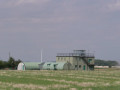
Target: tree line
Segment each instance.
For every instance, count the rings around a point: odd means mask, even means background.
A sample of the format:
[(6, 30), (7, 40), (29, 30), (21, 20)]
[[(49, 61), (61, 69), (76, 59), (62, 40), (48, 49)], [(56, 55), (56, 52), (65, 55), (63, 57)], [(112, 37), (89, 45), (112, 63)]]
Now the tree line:
[[(18, 64), (22, 61), (20, 59), (16, 60), (12, 57), (11, 58), (10, 56), (8, 61), (4, 61), (0, 60), (0, 69), (17, 69)], [(116, 66), (120, 64), (116, 61), (112, 61), (108, 60), (109, 61), (99, 59), (95, 59), (95, 65), (100, 66), (107, 66), (111, 67), (112, 66)]]
[(100, 66), (107, 66), (111, 67), (112, 66), (116, 66), (120, 64), (116, 61), (112, 61), (114, 60), (111, 61), (109, 59), (108, 61), (99, 59), (95, 59), (95, 65)]
[(0, 69), (17, 69), (18, 64), (22, 61), (20, 59), (16, 60), (12, 57), (9, 57), (9, 60), (7, 61), (0, 60)]

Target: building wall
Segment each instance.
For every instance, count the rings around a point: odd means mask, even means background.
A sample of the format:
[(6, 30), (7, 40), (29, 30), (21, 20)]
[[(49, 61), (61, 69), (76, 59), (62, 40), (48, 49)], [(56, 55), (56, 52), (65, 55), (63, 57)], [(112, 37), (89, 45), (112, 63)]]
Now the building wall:
[(94, 64), (94, 60), (95, 62), (94, 58), (86, 58), (89, 60), (87, 61), (91, 63), (89, 64)]
[[(89, 67), (83, 59), (79, 57), (67, 57), (63, 56), (62, 58), (62, 56), (58, 57), (60, 56), (56, 57), (56, 62), (67, 62), (71, 63), (74, 70), (90, 70), (90, 68)], [(86, 61), (87, 59), (90, 64), (94, 64), (94, 58), (86, 58)]]
[(25, 70), (25, 66), (22, 62), (18, 64), (17, 70)]

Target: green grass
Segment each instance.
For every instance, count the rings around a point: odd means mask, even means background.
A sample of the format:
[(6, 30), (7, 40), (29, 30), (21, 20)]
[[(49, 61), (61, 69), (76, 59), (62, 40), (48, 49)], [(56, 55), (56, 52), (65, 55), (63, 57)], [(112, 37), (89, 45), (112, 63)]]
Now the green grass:
[(102, 69), (104, 70), (86, 71), (33, 71), (35, 70), (28, 71), (24, 71), (6, 70), (0, 70), (0, 90), (120, 90), (120, 70), (114, 69)]

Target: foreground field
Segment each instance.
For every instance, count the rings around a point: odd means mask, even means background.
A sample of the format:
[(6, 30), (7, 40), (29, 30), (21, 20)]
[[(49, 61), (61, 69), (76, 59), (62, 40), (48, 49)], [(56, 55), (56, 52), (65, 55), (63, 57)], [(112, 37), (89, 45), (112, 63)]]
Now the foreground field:
[(116, 70), (106, 69), (108, 70), (104, 70), (88, 71), (8, 71), (0, 70), (0, 90), (120, 90), (120, 70)]

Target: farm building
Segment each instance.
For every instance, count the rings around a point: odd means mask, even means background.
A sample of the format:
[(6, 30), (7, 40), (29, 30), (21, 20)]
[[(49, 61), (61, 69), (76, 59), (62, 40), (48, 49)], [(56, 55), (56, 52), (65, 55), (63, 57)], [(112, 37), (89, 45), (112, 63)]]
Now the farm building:
[(71, 70), (72, 69), (72, 65), (70, 63), (62, 62), (47, 62), (43, 65), (42, 69), (45, 70)]
[(99, 69), (105, 69), (110, 67), (108, 66), (94, 66), (94, 68)]
[(41, 64), (41, 62), (22, 62), (18, 64), (18, 66), (17, 70), (40, 70), (39, 64)]
[(68, 62), (72, 64), (74, 70), (94, 70), (94, 55), (90, 53), (86, 53), (86, 51), (84, 50), (74, 50), (74, 52), (72, 53), (58, 53), (56, 57), (56, 62)]

